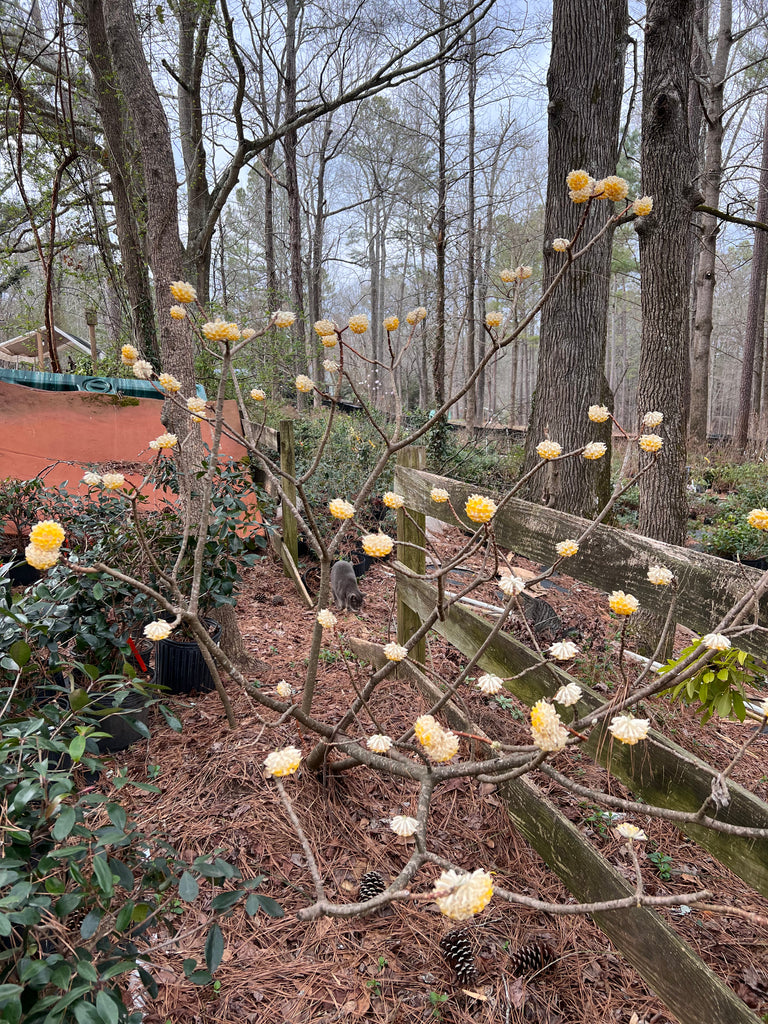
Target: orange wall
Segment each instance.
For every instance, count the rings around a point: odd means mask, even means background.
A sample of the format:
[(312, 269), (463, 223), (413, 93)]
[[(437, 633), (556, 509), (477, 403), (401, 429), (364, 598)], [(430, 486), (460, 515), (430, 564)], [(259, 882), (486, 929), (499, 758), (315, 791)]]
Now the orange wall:
[[(158, 454), (148, 447), (148, 442), (166, 431), (159, 417), (164, 403), (158, 399), (127, 400), (139, 403), (120, 405), (115, 396), (78, 392), (56, 392), (35, 389), (0, 381), (0, 478), (31, 479), (51, 467), (42, 477), (47, 483), (58, 484), (68, 480), (68, 490), (88, 490), (80, 482), (84, 472), (91, 468), (101, 472), (121, 472), (134, 483), (139, 483), (143, 475), (135, 470), (135, 464), (154, 460)], [(240, 459), (246, 451), (226, 437), (222, 437), (221, 454)], [(239, 431), (240, 421), (236, 401), (225, 402), (225, 419)], [(210, 444), (211, 428), (203, 422), (203, 439)]]

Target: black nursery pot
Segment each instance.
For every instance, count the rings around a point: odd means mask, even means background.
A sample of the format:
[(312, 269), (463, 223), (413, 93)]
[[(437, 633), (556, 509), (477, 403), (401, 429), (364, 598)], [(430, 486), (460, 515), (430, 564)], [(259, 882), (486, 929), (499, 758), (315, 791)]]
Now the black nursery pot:
[[(173, 635), (155, 644), (155, 683), (166, 688), (172, 694), (186, 694), (194, 692), (208, 692), (216, 687), (203, 655), (194, 639), (177, 637)], [(218, 641), (221, 634), (221, 624), (210, 618), (203, 616), (202, 621), (213, 641)]]
[(147, 698), (141, 693), (136, 691), (129, 694), (118, 706), (107, 696), (98, 698), (91, 706), (92, 710), (103, 711), (115, 707), (114, 713), (106, 714), (99, 723), (99, 730), (109, 735), (100, 737), (96, 741), (98, 753), (114, 753), (125, 749), (134, 743), (147, 738), (135, 728), (131, 721), (138, 721), (147, 726), (150, 711), (146, 705)]

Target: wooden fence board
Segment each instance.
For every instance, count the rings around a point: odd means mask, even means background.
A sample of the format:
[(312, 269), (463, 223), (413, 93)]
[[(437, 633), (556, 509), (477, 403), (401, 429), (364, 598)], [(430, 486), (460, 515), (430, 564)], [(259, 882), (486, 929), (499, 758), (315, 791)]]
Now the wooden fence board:
[[(666, 1004), (682, 1024), (758, 1024), (758, 1019), (652, 908), (634, 907), (592, 914), (593, 919), (627, 960)], [(580, 902), (594, 902), (630, 897), (635, 891), (622, 876), (543, 795), (528, 776), (499, 786), (499, 792), (516, 827)], [(379, 667), (386, 661), (381, 646), (351, 638), (350, 645), (355, 654)], [(414, 666), (404, 661), (400, 667), (406, 676), (414, 681), (429, 700), (437, 700), (441, 692)], [(449, 702), (442, 710), (452, 726), (466, 732), (482, 734), (478, 726), (465, 718), (456, 706)]]
[[(604, 727), (593, 730), (589, 740), (582, 748), (630, 788), (642, 801), (671, 809), (696, 812), (710, 792), (715, 771), (694, 755), (684, 750), (662, 735), (652, 731), (645, 743), (634, 746), (612, 742)], [(541, 665), (534, 653), (504, 632), (497, 635), (478, 663), (483, 670), (505, 677), (532, 668), (525, 676), (504, 685), (529, 706), (544, 696), (552, 696), (562, 684), (579, 682), (584, 696), (574, 710), (579, 717), (604, 704), (601, 696), (551, 663)], [(681, 829), (762, 894), (768, 897), (768, 839), (745, 839), (691, 825), (680, 825)], [(454, 603), (446, 620), (436, 622), (434, 628), (467, 657), (472, 657), (491, 631), (489, 623), (463, 606)], [(768, 805), (741, 787), (729, 781), (731, 804), (716, 815), (720, 820), (740, 826), (768, 828)], [(398, 573), (398, 592), (423, 621), (431, 611), (436, 601), (436, 588), (425, 580), (410, 579)]]
[[(702, 634), (711, 631), (723, 615), (760, 580), (762, 572), (701, 552), (668, 544), (625, 531), (600, 525), (575, 555), (562, 565), (563, 572), (607, 592), (617, 589), (632, 592), (647, 610), (665, 617), (672, 595), (670, 588), (654, 586), (645, 577), (651, 564), (661, 564), (673, 571), (678, 581), (676, 619)], [(555, 558), (555, 543), (568, 538), (576, 538), (590, 524), (587, 520), (513, 497), (493, 519), (496, 538), (500, 546), (549, 566)], [(465, 499), (472, 493), (492, 494), (482, 488), (432, 474), (398, 466), (395, 473), (395, 490), (406, 497), (408, 507), (453, 525), (456, 521), (447, 505), (432, 502), (429, 495), (434, 486), (449, 491), (454, 508), (468, 529), (477, 528), (464, 517)], [(752, 633), (738, 637), (738, 647), (761, 657), (767, 656), (765, 634)], [(760, 604), (759, 624), (768, 628), (768, 598), (766, 594)]]

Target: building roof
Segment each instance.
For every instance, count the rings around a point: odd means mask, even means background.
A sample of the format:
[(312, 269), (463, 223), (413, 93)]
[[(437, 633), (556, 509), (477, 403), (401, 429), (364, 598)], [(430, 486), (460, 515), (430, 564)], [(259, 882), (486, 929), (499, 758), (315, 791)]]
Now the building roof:
[[(42, 336), (44, 352), (47, 356), (47, 333), (45, 327), (41, 326), (26, 333), (0, 343), (0, 359), (12, 360), (27, 363), (36, 363), (38, 358), (37, 339), (38, 334)], [(56, 341), (56, 347), (58, 355), (77, 354), (90, 355), (90, 343), (54, 324), (54, 334)]]

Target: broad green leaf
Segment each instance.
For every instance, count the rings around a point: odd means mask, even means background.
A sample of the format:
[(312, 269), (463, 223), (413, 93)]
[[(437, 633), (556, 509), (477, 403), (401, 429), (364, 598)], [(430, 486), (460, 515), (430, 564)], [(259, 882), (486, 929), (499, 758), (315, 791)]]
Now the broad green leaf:
[(18, 640), (11, 645), (8, 651), (9, 655), (21, 669), (29, 662), (31, 655), (31, 650), (28, 644), (22, 640)]
[(284, 916), (285, 911), (277, 901), (269, 897), (258, 894), (253, 894), (259, 902), (260, 907), (271, 917), (276, 918), (280, 918)]
[(101, 989), (96, 996), (96, 1009), (101, 1020), (106, 1024), (118, 1024), (119, 1018), (119, 1005), (113, 996)]
[(192, 902), (197, 898), (199, 891), (199, 886), (197, 881), (188, 871), (184, 871), (180, 879), (178, 887), (179, 897), (186, 902)]
[(99, 887), (106, 896), (111, 897), (114, 892), (114, 884), (113, 877), (106, 858), (102, 855), (98, 855), (93, 858), (93, 865), (94, 873)]
[(103, 914), (101, 910), (93, 909), (84, 918), (81, 924), (80, 931), (81, 937), (85, 940), (92, 938), (97, 930)]
[(224, 892), (214, 897), (211, 903), (212, 909), (219, 911), (231, 909), (242, 897), (242, 893), (236, 891), (234, 892)]
[(210, 973), (214, 973), (220, 964), (224, 953), (224, 941), (222, 932), (218, 924), (214, 923), (208, 933), (205, 944), (205, 954), (207, 966)]

